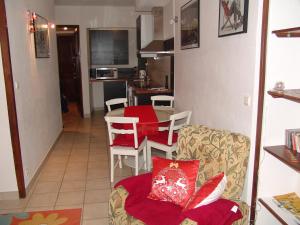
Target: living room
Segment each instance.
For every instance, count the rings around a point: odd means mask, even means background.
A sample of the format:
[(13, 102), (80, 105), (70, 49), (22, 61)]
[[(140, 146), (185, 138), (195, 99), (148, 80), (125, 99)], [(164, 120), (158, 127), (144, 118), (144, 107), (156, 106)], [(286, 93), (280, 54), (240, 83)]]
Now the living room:
[[(242, 199), (251, 205), (253, 190), (255, 163), (261, 163), (259, 176), (258, 197), (295, 191), (299, 193), (300, 180), (299, 173), (280, 163), (262, 149), (256, 150), (257, 140), (261, 138), (259, 146), (284, 144), (284, 130), (290, 128), (299, 128), (299, 121), (295, 119), (300, 112), (298, 104), (283, 100), (281, 105), (266, 93), (273, 88), (276, 82), (283, 81), (287, 89), (299, 89), (299, 78), (296, 67), (299, 56), (299, 38), (277, 38), (271, 31), (299, 26), (299, 1), (291, 0), (286, 4), (271, 0), (268, 10), (263, 7), (267, 0), (249, 1), (247, 27), (247, 32), (218, 38), (219, 14), (220, 5), (218, 1), (200, 1), (199, 14), (199, 47), (182, 50), (180, 40), (180, 20), (176, 23), (170, 24), (170, 18), (180, 17), (181, 8), (189, 1), (181, 0), (179, 1), (167, 1), (162, 5), (157, 5), (153, 0), (151, 6), (162, 6), (174, 13), (163, 23), (174, 28), (175, 85), (174, 90), (176, 108), (182, 111), (188, 109), (193, 112), (191, 123), (242, 133), (250, 138), (251, 145), (246, 179)], [(56, 38), (54, 30), (50, 29), (50, 58), (36, 59), (34, 55), (34, 37), (28, 30), (28, 10), (35, 12), (56, 24), (64, 24), (79, 25), (81, 30), (80, 45), (84, 115), (88, 118), (91, 114), (90, 102), (86, 29), (91, 26), (104, 27), (135, 27), (137, 13), (135, 5), (86, 5), (63, 5), (53, 1), (6, 1), (5, 3), (8, 28), (10, 53), (20, 145), (24, 174), (24, 185), (27, 189), (64, 128), (60, 106), (60, 102)], [(18, 190), (13, 153), (13, 144), (8, 115), (8, 109), (1, 107), (1, 150), (0, 157), (3, 162), (0, 166), (2, 181), (0, 185), (1, 199), (5, 200), (9, 196), (15, 196)], [(262, 30), (268, 33), (266, 48), (268, 52), (264, 66), (262, 64)], [(259, 92), (262, 67), (267, 69), (265, 73), (266, 78), (263, 92)], [(1, 105), (6, 106), (6, 99), (4, 81), (1, 77)], [(259, 107), (263, 107), (262, 121), (262, 132), (258, 139)], [(263, 26), (263, 8), (269, 13), (268, 29)], [(268, 212), (261, 210), (258, 215), (269, 218)], [(259, 100), (261, 95), (265, 96), (264, 107)], [(257, 154), (261, 154), (261, 159), (257, 161)], [(1, 42), (1, 49), (5, 47)]]

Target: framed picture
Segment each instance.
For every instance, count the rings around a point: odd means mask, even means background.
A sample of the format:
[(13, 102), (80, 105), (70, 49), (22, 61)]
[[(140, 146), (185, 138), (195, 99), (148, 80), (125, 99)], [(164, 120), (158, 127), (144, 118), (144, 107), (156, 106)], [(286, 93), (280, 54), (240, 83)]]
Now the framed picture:
[(219, 0), (219, 18), (218, 35), (219, 37), (237, 34), (242, 33), (246, 33), (247, 31), (248, 6), (248, 0)]
[(37, 14), (35, 14), (34, 21), (34, 34), (35, 50), (36, 58), (48, 58), (50, 57), (49, 50), (49, 40), (48, 25), (48, 21), (44, 18), (40, 16)]
[(199, 48), (199, 0), (192, 0), (187, 3), (181, 7), (181, 49)]

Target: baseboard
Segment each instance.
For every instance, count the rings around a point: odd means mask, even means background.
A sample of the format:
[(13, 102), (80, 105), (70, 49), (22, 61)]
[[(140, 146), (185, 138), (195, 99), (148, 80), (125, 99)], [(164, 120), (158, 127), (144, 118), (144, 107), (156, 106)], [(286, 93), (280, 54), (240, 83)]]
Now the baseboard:
[(84, 114), (84, 118), (90, 118), (91, 116), (90, 112), (89, 114)]
[(104, 107), (95, 107), (94, 106), (93, 111), (100, 111), (104, 110)]
[(37, 177), (38, 177), (43, 166), (48, 159), (50, 155), (51, 151), (52, 152), (61, 136), (63, 132), (63, 130), (61, 130), (61, 131), (57, 137), (55, 141), (50, 148), (50, 149), (44, 159), (40, 164), (40, 165), (36, 171), (34, 175), (31, 179), (29, 183), (26, 188), (26, 196), (30, 195), (33, 190), (34, 189), (32, 189), (37, 179)]
[(19, 199), (19, 195), (18, 191), (13, 191), (11, 192), (1, 192), (0, 195), (0, 201), (3, 200), (17, 200)]

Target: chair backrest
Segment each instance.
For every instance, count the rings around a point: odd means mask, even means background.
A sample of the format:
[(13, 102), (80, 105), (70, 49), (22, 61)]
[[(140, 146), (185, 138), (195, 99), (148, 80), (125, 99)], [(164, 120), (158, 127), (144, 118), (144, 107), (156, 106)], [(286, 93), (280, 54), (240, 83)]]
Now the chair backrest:
[(156, 105), (156, 101), (160, 101), (161, 103), (161, 101), (169, 103), (169, 104), (165, 106), (169, 107), (173, 107), (174, 105), (174, 96), (162, 95), (157, 95), (155, 96), (151, 96), (152, 105), (154, 106)]
[(104, 103), (107, 105), (108, 111), (111, 111), (111, 106), (113, 105), (120, 104), (124, 104), (124, 107), (128, 106), (127, 105), (127, 98), (117, 98), (109, 100), (108, 100)]
[(241, 196), (243, 189), (247, 168), (250, 146), (250, 142), (249, 138), (241, 134), (231, 132), (222, 130), (212, 129), (205, 126), (191, 125), (180, 130), (179, 134), (177, 152), (177, 160), (187, 160), (196, 159), (200, 160), (200, 163), (197, 181), (197, 186), (201, 185), (209, 178), (216, 175), (221, 172), (225, 173), (227, 177), (227, 185), (222, 197), (234, 200), (239, 200)]
[[(114, 117), (104, 116), (105, 120), (107, 123), (109, 137), (109, 141), (110, 145), (112, 145), (116, 134), (131, 134), (133, 135), (134, 143), (134, 147), (137, 148), (138, 148), (138, 142), (137, 125), (138, 121), (139, 123), (139, 118), (135, 117)], [(113, 126), (114, 122), (116, 124), (118, 124), (118, 126)]]
[(172, 145), (172, 143), (173, 133), (179, 130), (183, 127), (189, 124), (190, 122), (192, 112), (190, 111), (185, 111), (183, 112), (171, 115), (170, 118), (170, 124), (168, 138), (168, 145)]

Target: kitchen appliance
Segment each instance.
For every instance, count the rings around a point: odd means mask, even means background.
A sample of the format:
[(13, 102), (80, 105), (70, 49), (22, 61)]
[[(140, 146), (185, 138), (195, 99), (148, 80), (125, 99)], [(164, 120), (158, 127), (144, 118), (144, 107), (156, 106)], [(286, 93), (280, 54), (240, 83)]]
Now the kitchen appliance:
[(137, 34), (138, 48), (140, 51), (141, 57), (150, 58), (156, 57), (159, 55), (170, 55), (174, 54), (174, 39), (172, 38), (168, 40), (163, 40), (164, 36), (163, 31), (163, 7), (152, 7), (152, 15), (140, 15), (137, 20)]
[(118, 78), (118, 72), (117, 68), (96, 68), (95, 77), (97, 79), (113, 79)]

